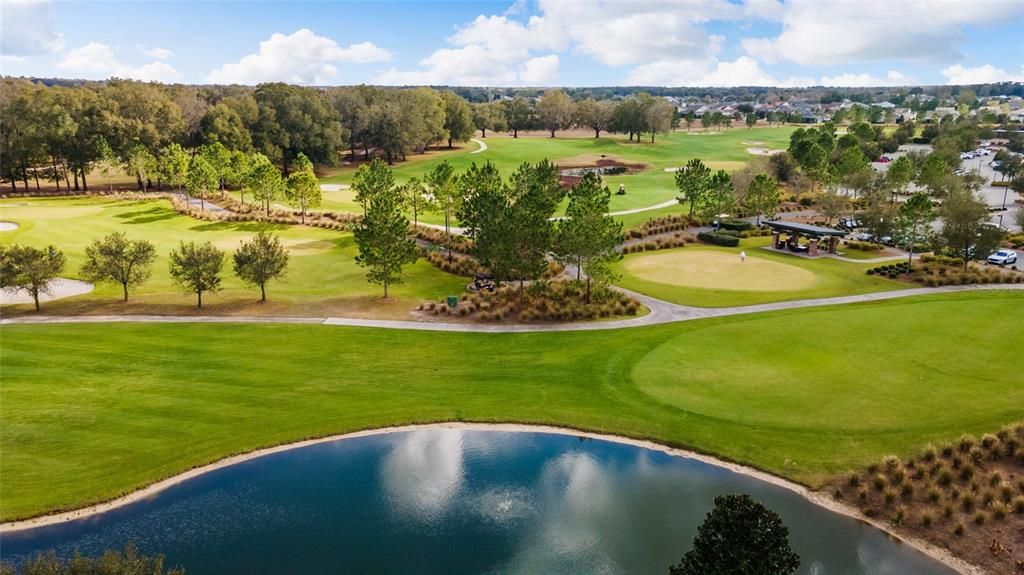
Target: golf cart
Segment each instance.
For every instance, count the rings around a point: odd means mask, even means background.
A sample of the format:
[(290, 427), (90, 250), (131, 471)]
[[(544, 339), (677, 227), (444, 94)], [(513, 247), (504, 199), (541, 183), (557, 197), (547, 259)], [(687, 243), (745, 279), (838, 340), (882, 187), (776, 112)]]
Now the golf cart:
[(468, 290), (472, 292), (487, 292), (492, 293), (496, 290), (496, 285), (492, 277), (486, 274), (480, 273), (476, 273), (472, 282), (467, 287)]

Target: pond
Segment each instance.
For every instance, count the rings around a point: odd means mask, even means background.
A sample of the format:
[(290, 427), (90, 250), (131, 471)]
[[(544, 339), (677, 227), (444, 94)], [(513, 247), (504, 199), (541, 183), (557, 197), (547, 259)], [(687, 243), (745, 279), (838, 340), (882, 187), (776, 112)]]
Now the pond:
[(782, 515), (805, 574), (945, 574), (953, 571), (868, 525), (829, 511), (784, 488), (707, 463), (625, 444), (553, 433), (490, 431), (433, 427), (326, 442), (259, 457), (188, 480), (145, 500), (74, 522), (3, 535), (3, 559), (16, 562), (40, 550), (55, 548), (60, 555), (95, 554), (133, 542), (144, 552), (165, 554), (169, 565), (183, 566), (191, 574), (239, 572), (252, 573), (667, 573), (667, 567), (681, 559), (717, 494), (748, 493)]

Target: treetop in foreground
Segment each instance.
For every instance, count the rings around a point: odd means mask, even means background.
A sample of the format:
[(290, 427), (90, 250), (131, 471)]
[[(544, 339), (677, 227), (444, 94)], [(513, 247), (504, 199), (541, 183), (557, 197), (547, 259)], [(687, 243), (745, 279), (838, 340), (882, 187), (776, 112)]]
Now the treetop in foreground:
[(788, 528), (783, 524), (778, 514), (746, 494), (716, 496), (714, 508), (707, 516), (693, 542), (693, 548), (684, 555), (681, 564), (669, 568), (670, 575), (788, 575), (796, 572), (800, 565), (800, 558), (790, 549)]

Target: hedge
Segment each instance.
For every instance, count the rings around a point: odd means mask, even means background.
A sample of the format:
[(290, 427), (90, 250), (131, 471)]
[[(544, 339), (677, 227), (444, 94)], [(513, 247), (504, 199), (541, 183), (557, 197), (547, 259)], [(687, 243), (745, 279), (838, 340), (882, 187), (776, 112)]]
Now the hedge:
[(720, 222), (719, 227), (724, 230), (741, 231), (746, 231), (754, 228), (752, 223), (742, 220), (727, 220)]
[(697, 238), (704, 242), (727, 247), (736, 247), (739, 245), (740, 241), (738, 237), (714, 232), (699, 232)]

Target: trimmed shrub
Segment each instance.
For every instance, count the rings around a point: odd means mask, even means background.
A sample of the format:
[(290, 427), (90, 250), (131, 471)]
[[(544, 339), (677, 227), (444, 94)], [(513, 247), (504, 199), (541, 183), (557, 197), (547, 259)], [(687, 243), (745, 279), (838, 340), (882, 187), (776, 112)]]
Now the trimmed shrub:
[(707, 243), (727, 247), (735, 247), (739, 246), (740, 239), (737, 237), (720, 233), (710, 232), (700, 232), (697, 236), (699, 240)]

